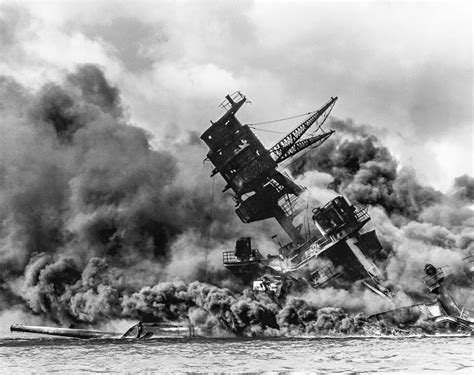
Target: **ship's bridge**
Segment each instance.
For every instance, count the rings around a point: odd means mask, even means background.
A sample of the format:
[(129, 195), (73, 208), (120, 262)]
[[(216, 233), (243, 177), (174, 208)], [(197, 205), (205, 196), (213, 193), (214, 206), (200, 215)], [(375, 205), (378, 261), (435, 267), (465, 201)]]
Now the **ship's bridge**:
[(307, 241), (295, 251), (291, 261), (296, 265), (290, 269), (297, 269), (306, 264), (313, 258), (331, 247), (336, 243), (341, 240), (351, 236), (356, 232), (370, 220), (367, 207), (359, 209), (352, 205), (350, 205), (344, 197), (338, 196), (323, 207), (313, 209), (313, 221), (321, 233), (321, 237), (315, 237)]
[(350, 232), (358, 229), (371, 219), (368, 214), (366, 208), (358, 209), (354, 206), (349, 204), (347, 200), (342, 196), (338, 196), (321, 208), (320, 207), (313, 209), (313, 220), (316, 226), (324, 237), (340, 237), (340, 233), (345, 233), (350, 234)]

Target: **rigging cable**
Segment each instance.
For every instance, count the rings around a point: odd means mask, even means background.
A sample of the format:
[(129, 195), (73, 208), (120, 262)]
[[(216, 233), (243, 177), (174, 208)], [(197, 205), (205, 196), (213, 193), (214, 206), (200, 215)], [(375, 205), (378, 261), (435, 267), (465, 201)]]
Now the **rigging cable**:
[(208, 256), (210, 240), (212, 222), (212, 218), (214, 205), (215, 181), (215, 175), (212, 179), (211, 201), (210, 206), (209, 217), (209, 221), (207, 233), (207, 239), (206, 244), (205, 257), (204, 282), (207, 283), (207, 270)]
[(244, 125), (253, 126), (262, 125), (272, 123), (279, 122), (283, 121), (300, 117), (310, 115), (317, 112), (318, 111), (311, 111), (305, 113), (288, 117), (284, 118), (277, 119), (268, 121), (253, 123), (248, 123)]
[(274, 130), (260, 129), (253, 126), (249, 126), (250, 128), (255, 130), (258, 131), (274, 133), (281, 134), (287, 134), (287, 132), (277, 131)]

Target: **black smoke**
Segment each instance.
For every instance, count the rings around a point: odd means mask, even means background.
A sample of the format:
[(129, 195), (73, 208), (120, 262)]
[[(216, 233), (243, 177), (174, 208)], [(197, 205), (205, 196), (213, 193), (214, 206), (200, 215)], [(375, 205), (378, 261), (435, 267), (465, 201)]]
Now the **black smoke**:
[[(377, 136), (370, 134), (370, 126), (357, 125), (350, 121), (332, 120), (328, 126), (336, 131), (336, 135), (332, 137), (320, 147), (309, 152), (291, 164), (290, 169), (295, 176), (314, 170), (330, 174), (334, 178), (327, 187), (347, 196), (354, 203), (362, 205), (381, 206), (390, 214), (399, 215), (411, 219), (416, 219), (423, 209), (439, 202), (442, 198), (443, 194), (430, 187), (423, 186), (418, 182), (414, 171), (408, 168), (400, 168), (399, 164), (388, 148), (381, 143)], [(377, 133), (373, 128), (372, 133)]]
[[(0, 77), (0, 123), (4, 134), (0, 141), (0, 309), (21, 308), (59, 324), (79, 326), (123, 318), (150, 321), (179, 321), (188, 317), (197, 325), (215, 334), (223, 331), (249, 335), (291, 332), (320, 333), (367, 333), (384, 328), (369, 322), (365, 314), (374, 308), (372, 299), (359, 291), (327, 290), (307, 296), (291, 296), (280, 306), (266, 296), (245, 290), (221, 266), (221, 251), (230, 248), (244, 229), (257, 239), (273, 235), (274, 226), (265, 222), (243, 228), (233, 211), (233, 203), (228, 194), (222, 194), (223, 182), (209, 179), (209, 168), (196, 169), (195, 159), (203, 159), (207, 150), (192, 131), (187, 139), (158, 149), (151, 146), (151, 135), (130, 123), (118, 89), (108, 82), (101, 69), (93, 65), (82, 65), (59, 82), (50, 82), (34, 92), (8, 77)], [(370, 205), (382, 242), (391, 254), (382, 268), (389, 282), (409, 290), (422, 289), (419, 274), (425, 262), (448, 262), (455, 272), (455, 284), (469, 289), (465, 283), (467, 272), (461, 260), (462, 254), (473, 247), (472, 212), (465, 204), (472, 203), (472, 178), (465, 176), (456, 179), (452, 194), (448, 196), (420, 184), (412, 170), (402, 168), (369, 127), (356, 125), (351, 122), (332, 121), (337, 134), (316, 151), (307, 153), (292, 164), (293, 175), (311, 172), (331, 175), (325, 188), (347, 195), (354, 203)]]
[[(336, 134), (320, 147), (304, 154), (289, 165), (291, 173), (303, 183), (313, 182), (316, 186), (311, 189), (311, 194), (330, 197), (343, 193), (353, 203), (360, 206), (368, 206), (372, 221), (383, 246), (387, 260), (378, 263), (388, 285), (393, 289), (408, 293), (405, 304), (414, 303), (410, 296), (423, 300), (431, 298), (422, 280), (423, 276), (422, 271), (425, 263), (431, 263), (439, 267), (444, 267), (449, 276), (451, 291), (459, 303), (467, 309), (472, 309), (474, 305), (470, 292), (472, 283), (467, 259), (474, 249), (473, 239), (474, 217), (472, 209), (472, 177), (465, 175), (454, 180), (451, 192), (445, 194), (420, 183), (414, 171), (401, 165), (379, 138), (385, 135), (378, 130), (367, 125), (358, 125), (350, 120), (345, 121), (332, 119), (328, 126), (336, 130)], [(337, 294), (332, 293), (332, 300), (340, 306), (345, 304), (338, 300)], [(354, 293), (346, 299), (354, 300)], [(382, 307), (374, 301), (371, 305)]]
[[(149, 133), (128, 123), (126, 111), (122, 106), (119, 90), (108, 82), (102, 70), (94, 65), (81, 65), (61, 82), (48, 83), (34, 93), (7, 76), (1, 78), (1, 124), (3, 132), (0, 148), (0, 263), (2, 271), (0, 278), (0, 300), (25, 301), (35, 312), (88, 321), (90, 316), (81, 310), (90, 308), (84, 300), (91, 296), (102, 304), (108, 294), (117, 292), (80, 281), (81, 275), (90, 268), (88, 260), (98, 257), (120, 271), (124, 286), (151, 284), (169, 278), (167, 266), (173, 263), (173, 257), (184, 252), (197, 254), (189, 279), (209, 277), (220, 273), (204, 263), (204, 252), (237, 236), (239, 229), (230, 204), (210, 196), (208, 169), (196, 171), (179, 164), (174, 147), (185, 153), (205, 156), (205, 148), (192, 142), (171, 145), (168, 150), (152, 150)], [(17, 287), (22, 280), (26, 294), (20, 293)], [(63, 310), (64, 298), (68, 299), (69, 309)], [(216, 192), (222, 187), (217, 183)], [(179, 249), (171, 249), (174, 243)], [(189, 184), (181, 183), (188, 178)]]

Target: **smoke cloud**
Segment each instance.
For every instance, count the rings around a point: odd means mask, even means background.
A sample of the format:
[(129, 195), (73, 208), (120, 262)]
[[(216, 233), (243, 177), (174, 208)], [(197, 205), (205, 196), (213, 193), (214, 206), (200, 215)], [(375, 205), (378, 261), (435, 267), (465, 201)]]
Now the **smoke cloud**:
[[(82, 65), (74, 72), (67, 75), (62, 83), (48, 83), (34, 94), (9, 77), (1, 77), (2, 129), (6, 135), (0, 140), (0, 195), (1, 219), (0, 260), (2, 268), (1, 283), (2, 299), (6, 300), (13, 294), (19, 277), (23, 277), (28, 303), (35, 313), (53, 310), (58, 317), (66, 314), (60, 308), (64, 285), (74, 285), (73, 311), (84, 305), (86, 297), (92, 297), (103, 304), (115, 290), (98, 287), (105, 284), (90, 277), (93, 268), (100, 265), (88, 263), (87, 259), (101, 258), (123, 271), (120, 276), (124, 283), (153, 283), (168, 276), (166, 266), (174, 261), (171, 247), (195, 246), (202, 254), (195, 264), (193, 278), (206, 266), (202, 262), (204, 250), (235, 236), (232, 206), (214, 200), (212, 214), (209, 209), (211, 195), (198, 184), (181, 184), (179, 173), (193, 177), (192, 171), (177, 167), (180, 161), (169, 151), (152, 150), (150, 136), (143, 130), (128, 123), (126, 112), (122, 106), (118, 89), (108, 83), (102, 71), (96, 65)], [(89, 321), (91, 312), (78, 319)], [(89, 275), (78, 284), (82, 272)], [(216, 216), (224, 219), (217, 223)]]
[[(384, 207), (389, 214), (401, 216), (411, 219), (416, 219), (422, 210), (440, 201), (442, 197), (441, 193), (429, 187), (423, 186), (417, 181), (414, 171), (404, 167), (400, 168), (397, 161), (387, 148), (379, 140), (376, 136), (370, 134), (370, 127), (366, 126), (355, 125), (352, 121), (344, 122), (340, 120), (334, 120), (327, 125), (337, 131), (337, 136), (333, 136), (319, 148), (308, 153), (291, 164), (290, 169), (295, 176), (314, 170), (327, 173), (334, 178), (328, 186), (334, 190), (345, 195), (352, 201), (359, 204)], [(375, 128), (372, 133), (376, 133)]]
[[(474, 301), (468, 292), (472, 286), (469, 268), (465, 259), (473, 250), (472, 240), (474, 232), (472, 204), (472, 177), (465, 175), (455, 179), (450, 194), (444, 194), (420, 183), (414, 171), (399, 165), (398, 161), (382, 143), (377, 136), (378, 131), (368, 126), (355, 124), (350, 120), (345, 121), (333, 119), (327, 127), (335, 129), (338, 133), (317, 149), (309, 152), (291, 163), (289, 169), (299, 182), (311, 181), (316, 187), (310, 188), (311, 193), (330, 197), (339, 194), (345, 195), (354, 203), (361, 206), (369, 206), (369, 211), (375, 228), (384, 248), (385, 262), (378, 263), (388, 283), (393, 289), (403, 291), (400, 296), (404, 301), (403, 306), (414, 302), (413, 297), (421, 298), (426, 290), (420, 275), (426, 263), (431, 263), (438, 267), (447, 267), (443, 270), (450, 275), (452, 291), (460, 304), (469, 309), (474, 308)], [(352, 297), (344, 300), (363, 304), (364, 298), (353, 293)], [(379, 310), (390, 308), (377, 301), (366, 304)], [(328, 297), (337, 300), (337, 293), (328, 293)], [(325, 292), (319, 298), (325, 300)], [(333, 177), (328, 179), (321, 178), (325, 176)]]
[[(221, 193), (224, 183), (219, 179), (212, 181), (202, 163), (206, 150), (191, 131), (185, 140), (173, 140), (163, 147), (152, 147), (150, 134), (131, 123), (118, 88), (110, 84), (99, 67), (86, 63), (59, 81), (46, 84), (34, 92), (9, 77), (0, 77), (0, 125), (4, 134), (0, 140), (0, 289), (1, 306), (4, 311), (26, 311), (49, 322), (74, 326), (104, 324), (111, 320), (179, 321), (188, 318), (196, 325), (214, 334), (226, 332), (249, 335), (295, 332), (314, 333), (367, 333), (383, 330), (379, 324), (368, 321), (367, 316), (392, 306), (356, 286), (349, 290), (324, 289), (290, 296), (279, 305), (267, 296), (246, 289), (221, 266), (221, 251), (233, 248), (235, 239), (246, 233), (264, 250), (271, 251), (276, 247), (267, 239), (277, 231), (276, 223), (268, 222), (243, 227), (236, 217), (230, 195)], [(461, 303), (470, 304), (469, 273), (462, 259), (473, 249), (474, 239), (472, 212), (473, 179), (466, 175), (455, 179), (452, 194), (446, 195), (419, 183), (413, 171), (401, 166), (368, 125), (361, 126), (349, 121), (333, 120), (330, 126), (338, 132), (319, 149), (307, 153), (292, 163), (291, 171), (322, 204), (337, 194), (345, 194), (354, 204), (369, 205), (374, 225), (387, 253), (387, 260), (379, 265), (390, 285), (405, 292), (400, 297), (405, 305), (424, 288), (419, 277), (425, 263), (448, 266)]]

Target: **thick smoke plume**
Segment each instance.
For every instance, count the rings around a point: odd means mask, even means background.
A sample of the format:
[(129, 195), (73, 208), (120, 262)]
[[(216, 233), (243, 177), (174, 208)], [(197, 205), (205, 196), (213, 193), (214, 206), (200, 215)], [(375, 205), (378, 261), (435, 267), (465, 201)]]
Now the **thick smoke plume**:
[[(139, 287), (173, 277), (195, 278), (212, 277), (214, 256), (210, 252), (207, 266), (203, 261), (206, 249), (212, 249), (238, 235), (232, 208), (220, 199), (212, 203), (212, 216), (209, 208), (211, 201), (208, 176), (201, 178), (209, 171), (195, 172), (182, 166), (171, 151), (158, 151), (151, 148), (149, 135), (143, 130), (128, 123), (126, 111), (122, 106), (118, 89), (110, 85), (99, 68), (92, 65), (84, 65), (65, 77), (64, 82), (47, 84), (34, 94), (7, 76), (1, 78), (1, 117), (2, 135), (0, 149), (0, 263), (3, 271), (0, 277), (0, 293), (2, 301), (13, 300), (21, 303), (25, 298), (34, 311), (48, 312), (51, 308), (55, 314), (63, 314), (60, 297), (69, 283), (80, 283), (67, 293), (74, 293), (73, 309), (80, 320), (91, 320), (79, 310), (92, 308), (83, 302), (96, 285), (91, 277), (79, 280), (84, 272), (89, 272), (88, 258), (100, 257), (118, 270), (119, 285)], [(183, 258), (184, 250), (188, 255), (199, 252), (200, 256), (188, 257), (185, 262), (196, 261), (180, 275), (173, 257)], [(204, 157), (204, 149), (190, 143), (177, 147)], [(99, 288), (98, 304), (113, 290)], [(198, 183), (183, 184), (181, 175), (186, 175), (189, 181), (197, 179)], [(27, 293), (23, 295), (18, 290), (21, 277)], [(168, 274), (168, 265), (173, 275)]]
[[(93, 325), (116, 319), (171, 321), (187, 319), (211, 333), (231, 332), (250, 335), (292, 332), (317, 333), (367, 333), (384, 330), (382, 325), (367, 322), (367, 315), (391, 307), (357, 286), (350, 290), (325, 289), (289, 297), (279, 305), (268, 297), (246, 290), (221, 267), (221, 250), (232, 248), (234, 240), (244, 233), (251, 234), (260, 247), (275, 248), (268, 240), (276, 226), (267, 222), (243, 228), (235, 215), (231, 198), (221, 193), (222, 180), (209, 180), (208, 168), (195, 169), (195, 160), (204, 158), (206, 150), (191, 132), (188, 142), (173, 143), (160, 150), (152, 149), (147, 132), (130, 123), (118, 89), (109, 83), (100, 69), (93, 65), (82, 65), (61, 82), (48, 84), (33, 93), (8, 77), (0, 77), (0, 104), (2, 136), (0, 144), (0, 305), (3, 310), (28, 311), (50, 322), (68, 325)], [(413, 171), (399, 166), (397, 161), (369, 128), (333, 119), (331, 126), (339, 132), (315, 152), (309, 152), (292, 164), (290, 172), (314, 186), (322, 203), (341, 192), (356, 204), (372, 206), (370, 212), (386, 252), (385, 261), (379, 265), (390, 284), (412, 295), (424, 290), (419, 276), (425, 263), (449, 266), (461, 303), (470, 303), (468, 275), (463, 258), (474, 246), (472, 210), (468, 207), (473, 203), (473, 178), (465, 175), (456, 179), (450, 196), (419, 184)], [(217, 197), (211, 196), (213, 182)], [(194, 161), (183, 160), (192, 154)]]
[(424, 208), (439, 202), (442, 198), (442, 194), (429, 187), (422, 186), (417, 180), (414, 171), (406, 168), (399, 169), (398, 163), (387, 147), (383, 146), (376, 136), (370, 134), (370, 128), (356, 125), (351, 122), (347, 123), (340, 120), (333, 120), (328, 126), (336, 130), (338, 136), (333, 136), (316, 151), (297, 160), (291, 166), (292, 172), (297, 175), (309, 171), (317, 171), (327, 173), (333, 177), (330, 188), (345, 195), (354, 202), (364, 205), (381, 206), (390, 214), (398, 215), (415, 220)]
[[(332, 120), (328, 126), (336, 130), (336, 135), (316, 150), (312, 150), (293, 162), (289, 168), (299, 182), (314, 185), (310, 189), (310, 193), (331, 198), (338, 194), (343, 194), (355, 204), (368, 207), (375, 228), (384, 248), (381, 258), (387, 261), (378, 263), (391, 287), (406, 293), (406, 304), (413, 303), (412, 297), (420, 297), (426, 289), (422, 282), (423, 267), (427, 263), (431, 263), (438, 267), (446, 266), (445, 272), (449, 273), (454, 295), (458, 298), (458, 302), (469, 309), (474, 308), (474, 301), (471, 296), (471, 278), (466, 257), (473, 253), (474, 219), (472, 207), (472, 196), (473, 178), (467, 175), (459, 177), (454, 181), (451, 193), (447, 195), (421, 184), (412, 170), (400, 166), (397, 160), (376, 136), (377, 130), (367, 126), (356, 125), (351, 121)], [(375, 301), (369, 305), (385, 308)], [(357, 301), (364, 301), (359, 295)]]

